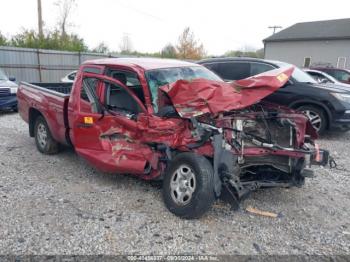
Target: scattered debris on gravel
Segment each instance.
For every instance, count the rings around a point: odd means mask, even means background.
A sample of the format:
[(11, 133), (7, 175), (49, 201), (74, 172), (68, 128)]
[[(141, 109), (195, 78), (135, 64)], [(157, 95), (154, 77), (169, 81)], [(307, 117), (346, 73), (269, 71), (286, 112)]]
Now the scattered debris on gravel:
[[(155, 183), (145, 182), (129, 176), (105, 174), (93, 169), (70, 149), (66, 149), (57, 155), (49, 156), (40, 154), (35, 147), (34, 139), (29, 137), (27, 124), (15, 113), (2, 113), (0, 117), (0, 221), (0, 254), (141, 254), (145, 255), (186, 254), (321, 254), (331, 255), (350, 253), (350, 154), (350, 132), (330, 134), (322, 138), (319, 142), (324, 149), (329, 149), (337, 161), (339, 169), (317, 168), (315, 178), (307, 179), (305, 186), (301, 188), (258, 190), (246, 200), (239, 211), (232, 211), (228, 204), (218, 201), (207, 215), (198, 220), (183, 220), (173, 215), (164, 207), (159, 186)], [(249, 206), (276, 214), (276, 218), (255, 215), (245, 211)]]

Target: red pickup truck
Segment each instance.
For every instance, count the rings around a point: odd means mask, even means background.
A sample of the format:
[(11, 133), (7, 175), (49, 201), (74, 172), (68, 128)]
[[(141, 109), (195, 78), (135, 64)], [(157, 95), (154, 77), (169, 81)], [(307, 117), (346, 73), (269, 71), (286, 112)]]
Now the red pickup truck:
[(279, 187), (302, 186), (305, 178), (312, 175), (311, 164), (324, 165), (328, 163), (328, 151), (319, 149), (314, 142), (317, 136), (308, 119), (302, 114), (283, 107), (259, 102), (263, 98), (285, 85), (294, 68), (277, 69), (253, 77), (231, 83), (226, 83), (213, 73), (200, 65), (174, 60), (135, 58), (118, 58), (89, 61), (81, 65), (73, 84), (30, 84), (22, 82), (18, 90), (18, 106), (20, 115), (29, 125), (29, 135), (34, 138), (39, 151), (46, 154), (58, 153), (61, 144), (74, 147), (77, 153), (98, 169), (105, 172), (131, 174), (147, 180), (163, 179), (163, 196), (167, 208), (176, 215), (186, 218), (197, 218), (206, 212), (218, 197), (229, 200), (233, 207), (238, 207), (239, 200), (253, 190), (264, 187)]

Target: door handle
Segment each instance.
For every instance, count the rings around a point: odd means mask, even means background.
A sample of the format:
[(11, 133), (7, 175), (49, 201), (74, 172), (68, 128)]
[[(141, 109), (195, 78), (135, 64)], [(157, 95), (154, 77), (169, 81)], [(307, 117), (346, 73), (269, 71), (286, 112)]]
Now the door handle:
[(79, 123), (75, 126), (78, 128), (89, 128), (93, 126), (93, 124)]

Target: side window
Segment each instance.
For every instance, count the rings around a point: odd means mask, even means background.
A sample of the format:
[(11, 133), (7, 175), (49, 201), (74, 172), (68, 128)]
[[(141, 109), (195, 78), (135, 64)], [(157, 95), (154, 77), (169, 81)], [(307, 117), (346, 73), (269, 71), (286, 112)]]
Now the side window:
[(250, 75), (252, 76), (268, 71), (275, 69), (273, 66), (267, 64), (259, 63), (251, 63), (251, 71)]
[(127, 86), (140, 100), (144, 105), (145, 101), (142, 86), (136, 73), (130, 71), (118, 70), (111, 68), (107, 70), (106, 75), (115, 79)]
[(203, 64), (203, 66), (204, 66), (210, 70), (218, 74), (219, 74), (219, 68), (218, 64), (213, 63), (211, 64)]
[(74, 80), (76, 76), (76, 73), (72, 73), (68, 75), (68, 79), (70, 80)]
[(314, 72), (306, 72), (310, 75), (319, 83), (325, 82), (329, 80), (324, 76), (321, 74)]
[(83, 112), (92, 113), (96, 113), (100, 112), (100, 107), (98, 101), (97, 90), (99, 82), (99, 80), (95, 78), (85, 78), (84, 77), (83, 82), (81, 89), (80, 98), (80, 110)]
[(246, 78), (250, 76), (250, 65), (249, 63), (241, 62), (228, 62), (226, 63), (220, 63), (219, 66), (219, 71), (218, 73), (223, 79), (228, 80), (238, 80)]
[(325, 70), (321, 70), (328, 74), (334, 77), (334, 78), (338, 79), (335, 72), (337, 71), (333, 70), (323, 69)]
[(128, 113), (137, 114), (143, 111), (135, 99), (123, 88), (114, 84), (109, 83), (105, 83), (106, 95), (106, 107), (111, 110), (124, 113)]
[(349, 81), (350, 75), (350, 74), (344, 71), (337, 70), (336, 72), (335, 70), (334, 76), (335, 74), (335, 78), (336, 78), (340, 81)]
[(84, 67), (83, 72), (90, 73), (100, 74), (102, 73), (102, 69), (97, 67)]

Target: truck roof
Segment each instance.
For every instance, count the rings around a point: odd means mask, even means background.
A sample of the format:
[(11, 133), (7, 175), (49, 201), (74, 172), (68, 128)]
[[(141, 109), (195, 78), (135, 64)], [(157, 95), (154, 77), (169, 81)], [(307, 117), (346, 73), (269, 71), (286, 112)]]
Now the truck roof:
[(155, 69), (175, 67), (194, 66), (198, 66), (198, 64), (196, 64), (184, 61), (172, 59), (150, 58), (104, 58), (106, 59), (101, 59), (85, 61), (84, 64), (107, 65), (120, 65), (129, 67), (133, 68), (137, 68), (145, 70), (150, 70)]

